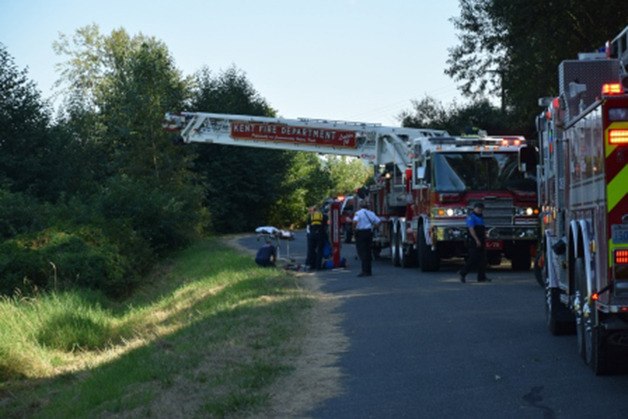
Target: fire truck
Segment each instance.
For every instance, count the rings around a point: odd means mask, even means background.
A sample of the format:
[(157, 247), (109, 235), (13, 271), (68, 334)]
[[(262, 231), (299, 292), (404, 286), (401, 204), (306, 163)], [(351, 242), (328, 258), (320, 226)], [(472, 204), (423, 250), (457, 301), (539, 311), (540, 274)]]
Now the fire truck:
[[(177, 139), (184, 143), (203, 143), (310, 152), (322, 154), (344, 155), (362, 159), (375, 167), (384, 166), (395, 167), (398, 172), (404, 173), (412, 163), (412, 143), (417, 138), (427, 138), (447, 135), (447, 132), (440, 130), (394, 127), (358, 122), (302, 118), (298, 119), (274, 118), (243, 115), (222, 114), (195, 112), (185, 112), (177, 114), (165, 114), (164, 128), (178, 133)], [(340, 259), (341, 224), (340, 209), (340, 201), (331, 203), (330, 224), (330, 232), (334, 265), (338, 266)]]
[(488, 136), (484, 135), (476, 137), (452, 137), (446, 136), (417, 138), (414, 142), (412, 166), (401, 173), (391, 165), (384, 167), (376, 183), (368, 189), (375, 210), (385, 221), (381, 236), (374, 238), (375, 250), (389, 247), (393, 264), (399, 266), (419, 265), (422, 271), (437, 271), (442, 260), (465, 256), (467, 235), (466, 215), (477, 201), (485, 205), (484, 215), (487, 228), (487, 256), (489, 264), (498, 265), (504, 256), (511, 259), (513, 270), (528, 270), (530, 266), (538, 235), (538, 216), (534, 162), (530, 161), (527, 166), (521, 157), (534, 158), (534, 149), (526, 144), (525, 139), (519, 136)]
[(597, 375), (612, 371), (614, 357), (628, 345), (628, 196), (628, 169), (625, 164), (628, 159), (628, 79), (626, 68), (628, 61), (628, 26), (603, 52), (581, 53), (577, 60), (566, 60), (559, 64), (559, 96), (539, 99), (544, 110), (537, 118), (541, 161), (537, 168), (539, 205), (541, 209), (542, 227), (541, 249), (544, 261), (542, 272), (546, 290), (545, 306), (547, 327), (554, 334), (576, 333), (578, 353)]
[[(395, 266), (407, 267), (419, 263), (423, 271), (433, 271), (439, 269), (441, 259), (464, 255), (466, 234), (465, 217), (475, 201), (484, 202), (488, 229), (489, 263), (499, 263), (503, 254), (511, 258), (515, 269), (530, 268), (531, 248), (537, 241), (536, 188), (531, 165), (527, 171), (521, 161), (522, 150), (528, 149), (522, 137), (487, 137), (469, 138), (451, 137), (447, 132), (440, 130), (381, 126), (377, 124), (311, 119), (291, 119), (194, 112), (166, 115), (166, 128), (178, 132), (180, 141), (301, 151), (351, 156), (365, 160), (375, 168), (375, 184), (360, 189), (359, 197), (366, 200), (383, 222), (374, 239), (374, 251), (377, 257), (386, 249)], [(330, 215), (334, 264), (339, 257), (341, 236), (340, 203), (336, 202)]]

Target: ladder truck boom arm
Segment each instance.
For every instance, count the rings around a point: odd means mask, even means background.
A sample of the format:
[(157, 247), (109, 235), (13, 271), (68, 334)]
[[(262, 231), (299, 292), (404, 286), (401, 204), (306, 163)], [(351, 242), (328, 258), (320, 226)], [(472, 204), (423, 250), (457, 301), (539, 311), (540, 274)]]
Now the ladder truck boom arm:
[(444, 136), (448, 135), (446, 131), (437, 130), (382, 126), (378, 124), (316, 119), (290, 119), (240, 115), (193, 112), (185, 112), (178, 114), (166, 113), (164, 127), (169, 130), (179, 132), (181, 139), (184, 143), (197, 142), (285, 150), (313, 152), (327, 154), (352, 156), (364, 159), (374, 164), (394, 163), (402, 171), (410, 165), (412, 157), (412, 142), (415, 138)]

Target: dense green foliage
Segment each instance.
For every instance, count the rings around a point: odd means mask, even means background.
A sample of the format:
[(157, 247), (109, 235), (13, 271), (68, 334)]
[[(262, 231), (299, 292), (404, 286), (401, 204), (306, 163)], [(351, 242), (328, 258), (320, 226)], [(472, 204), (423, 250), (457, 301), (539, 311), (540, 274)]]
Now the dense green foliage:
[(187, 84), (176, 69), (166, 47), (155, 39), (142, 36), (130, 37), (121, 29), (108, 36), (101, 35), (95, 25), (78, 30), (72, 42), (64, 38), (57, 46), (58, 52), (69, 57), (63, 65), (60, 86), (67, 86), (62, 118), (53, 124), (39, 94), (24, 72), (18, 71), (7, 51), (2, 47), (0, 133), (0, 203), (2, 248), (0, 292), (7, 293), (78, 286), (100, 289), (112, 295), (127, 293), (139, 276), (149, 268), (157, 256), (183, 246), (200, 231), (206, 218), (198, 178), (191, 170), (192, 152), (173, 146), (161, 128), (163, 113), (170, 109), (180, 109), (187, 94)]
[(7, 50), (0, 43), (0, 187), (7, 188), (13, 191), (40, 193), (45, 188), (42, 184), (47, 175), (45, 167), (40, 163), (47, 158), (50, 152), (47, 146), (47, 128), (49, 120), (49, 114), (33, 82), (28, 79), (26, 70), (18, 70)]
[(622, 0), (560, 0), (556, 1), (536, 0), (460, 0), (460, 15), (452, 20), (457, 30), (460, 43), (450, 49), (446, 73), (459, 82), (463, 95), (475, 99), (493, 95), (501, 99), (501, 110), (517, 132), (530, 132), (533, 127), (534, 116), (538, 113), (537, 98), (556, 95), (558, 82), (557, 67), (561, 60), (577, 58), (577, 53), (595, 51), (619, 33), (626, 25), (626, 2)]
[(255, 90), (243, 72), (233, 67), (214, 76), (206, 67), (191, 77), (184, 77), (177, 69), (165, 44), (145, 35), (132, 36), (120, 28), (104, 36), (95, 24), (78, 29), (71, 37), (62, 34), (53, 47), (62, 58), (58, 86), (62, 103), (55, 120), (25, 70), (18, 70), (6, 48), (0, 46), (0, 294), (31, 293), (40, 290), (64, 290), (79, 286), (96, 289), (116, 297), (128, 293), (158, 258), (186, 245), (190, 240), (207, 231), (224, 232), (252, 231), (258, 225), (271, 224), (282, 227), (303, 224), (307, 206), (317, 203), (340, 188), (359, 186), (360, 176), (342, 180), (333, 172), (346, 173), (357, 163), (339, 162), (331, 165), (312, 154), (246, 148), (200, 145), (178, 146), (161, 126), (165, 112), (186, 110), (270, 116), (276, 113)]
[(529, 131), (521, 131), (520, 127), (512, 124), (513, 114), (499, 109), (494, 106), (486, 99), (481, 99), (466, 105), (451, 104), (448, 109), (437, 99), (428, 96), (420, 100), (412, 100), (413, 110), (403, 112), (399, 116), (403, 126), (412, 127), (427, 127), (446, 130), (452, 135), (459, 135), (478, 134), (480, 129), (492, 135), (508, 134), (525, 135), (531, 136)]
[[(212, 228), (217, 232), (251, 231), (258, 226), (268, 224), (283, 226), (295, 225), (303, 222), (307, 206), (320, 202), (334, 188), (320, 160), (315, 155), (285, 151), (241, 147), (196, 145), (197, 157), (194, 168), (203, 175), (207, 205), (211, 214)], [(275, 116), (275, 112), (254, 89), (241, 71), (233, 67), (214, 77), (206, 67), (196, 74), (192, 98), (191, 109), (206, 112), (264, 116)]]

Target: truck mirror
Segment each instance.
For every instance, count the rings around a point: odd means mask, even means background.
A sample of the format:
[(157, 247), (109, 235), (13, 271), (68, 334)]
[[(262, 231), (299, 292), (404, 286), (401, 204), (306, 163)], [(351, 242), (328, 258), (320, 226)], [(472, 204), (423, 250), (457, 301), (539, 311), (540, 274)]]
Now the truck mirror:
[(538, 163), (537, 151), (535, 147), (529, 146), (524, 146), (519, 149), (518, 162), (520, 172), (536, 173), (536, 167)]
[(416, 170), (416, 178), (421, 181), (422, 181), (425, 179), (426, 167), (424, 166), (418, 166)]

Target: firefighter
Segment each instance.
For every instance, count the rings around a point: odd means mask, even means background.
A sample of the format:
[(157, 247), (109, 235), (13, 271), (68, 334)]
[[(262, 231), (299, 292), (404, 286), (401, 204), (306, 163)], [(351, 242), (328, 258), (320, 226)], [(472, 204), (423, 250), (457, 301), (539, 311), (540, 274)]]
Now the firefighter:
[(486, 263), (485, 236), (486, 228), (484, 222), (483, 215), (484, 205), (480, 202), (476, 202), (472, 211), (467, 218), (468, 235), (467, 239), (468, 257), (464, 266), (459, 272), (460, 280), (462, 283), (466, 283), (466, 276), (472, 268), (477, 268), (477, 282), (491, 281), (486, 276)]
[(355, 233), (356, 249), (361, 262), (361, 271), (358, 275), (359, 277), (370, 276), (372, 275), (372, 232), (374, 228), (378, 226), (381, 222), (380, 218), (374, 213), (368, 209), (368, 205), (366, 201), (361, 201), (360, 205), (361, 209), (354, 214), (353, 223), (353, 229)]
[(310, 208), (307, 221), (307, 256), (306, 264), (309, 269), (318, 270), (322, 268), (323, 249), (325, 241), (327, 218), (317, 206), (314, 206)]

